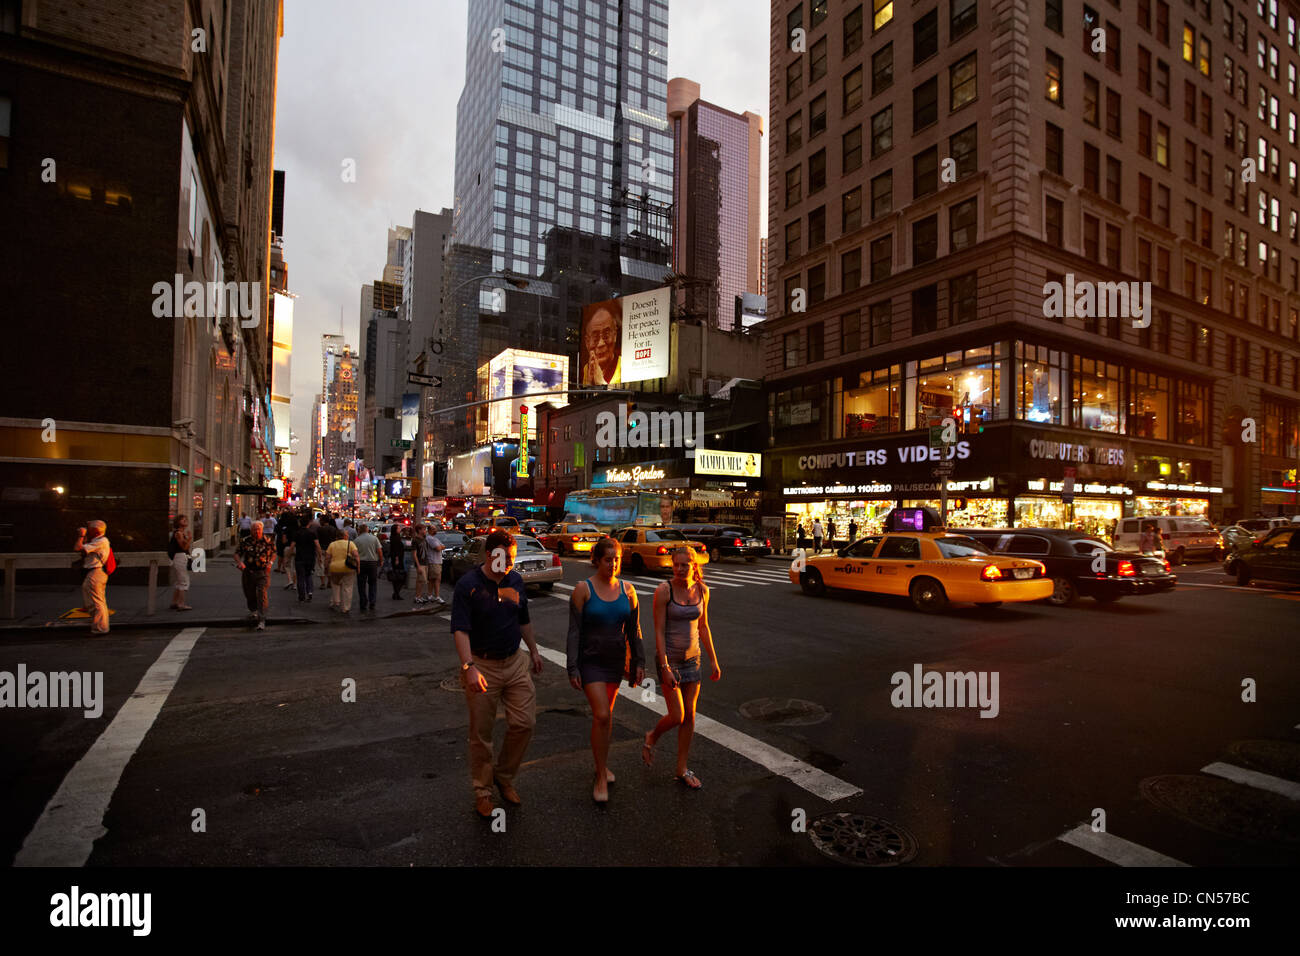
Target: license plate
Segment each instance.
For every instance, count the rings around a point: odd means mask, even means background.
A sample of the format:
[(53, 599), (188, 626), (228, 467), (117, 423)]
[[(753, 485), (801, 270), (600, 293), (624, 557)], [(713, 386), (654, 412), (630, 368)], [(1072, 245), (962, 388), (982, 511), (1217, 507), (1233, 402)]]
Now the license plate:
[(1034, 571), (1031, 567), (1030, 569), (1014, 569), (1013, 574), (1016, 579), (1030, 579), (1034, 576)]
[(1161, 567), (1147, 565), (1142, 571), (1143, 575), (1150, 576), (1158, 576), (1164, 574), (1164, 569)]

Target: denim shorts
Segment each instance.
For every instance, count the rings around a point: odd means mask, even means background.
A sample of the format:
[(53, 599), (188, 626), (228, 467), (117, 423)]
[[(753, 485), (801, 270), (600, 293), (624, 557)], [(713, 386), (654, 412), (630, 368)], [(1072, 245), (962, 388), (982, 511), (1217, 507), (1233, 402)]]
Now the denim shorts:
[(669, 662), (669, 667), (675, 680), (678, 684), (691, 683), (699, 683), (701, 679), (700, 657), (696, 657), (676, 664)]

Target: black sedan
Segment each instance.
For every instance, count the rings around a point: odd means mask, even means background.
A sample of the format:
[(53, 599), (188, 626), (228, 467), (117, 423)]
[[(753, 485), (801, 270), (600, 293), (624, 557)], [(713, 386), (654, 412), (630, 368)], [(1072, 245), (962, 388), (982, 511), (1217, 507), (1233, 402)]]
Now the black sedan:
[(716, 564), (724, 557), (737, 556), (753, 563), (757, 558), (771, 554), (770, 539), (760, 538), (738, 526), (721, 524), (678, 524), (670, 526), (683, 533), (688, 539), (701, 542), (709, 555), (710, 562)]
[(1267, 581), (1287, 584), (1300, 585), (1300, 529), (1286, 528), (1276, 528), (1257, 541), (1242, 546), (1225, 561), (1224, 572), (1235, 575), (1239, 585), (1246, 586), (1253, 580)]
[(1122, 597), (1148, 595), (1173, 589), (1177, 581), (1167, 562), (1159, 558), (1126, 552), (1117, 552), (1106, 542), (1073, 530), (1030, 528), (1011, 529), (965, 529), (958, 532), (979, 540), (993, 553), (1034, 559), (1043, 563), (1054, 583), (1054, 594), (1046, 601), (1054, 606), (1065, 607), (1074, 603), (1080, 596), (1091, 597), (1099, 603), (1112, 603)]

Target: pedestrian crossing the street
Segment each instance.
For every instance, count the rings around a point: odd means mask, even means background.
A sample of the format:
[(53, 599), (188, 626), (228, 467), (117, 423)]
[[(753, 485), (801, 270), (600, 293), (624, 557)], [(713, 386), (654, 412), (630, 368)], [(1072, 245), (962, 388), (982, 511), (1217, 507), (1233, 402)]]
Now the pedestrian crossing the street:
[[(702, 570), (704, 580), (709, 589), (723, 589), (751, 587), (791, 586), (786, 567), (773, 565), (753, 566), (739, 565), (706, 565)], [(644, 573), (619, 575), (633, 584), (639, 596), (651, 596), (658, 585), (668, 580), (667, 575), (659, 576)], [(567, 592), (573, 589), (571, 584), (557, 583), (555, 587)]]

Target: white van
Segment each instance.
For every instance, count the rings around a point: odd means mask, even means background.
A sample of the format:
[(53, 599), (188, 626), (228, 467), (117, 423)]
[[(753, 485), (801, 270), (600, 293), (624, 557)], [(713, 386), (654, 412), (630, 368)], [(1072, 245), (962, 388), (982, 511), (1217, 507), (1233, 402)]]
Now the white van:
[(1222, 554), (1222, 542), (1219, 534), (1205, 518), (1188, 516), (1151, 516), (1120, 519), (1115, 534), (1114, 548), (1124, 551), (1139, 551), (1142, 528), (1148, 524), (1155, 524), (1161, 536), (1161, 548), (1172, 565), (1181, 565), (1189, 558), (1202, 557), (1216, 561)]
[(1262, 534), (1278, 527), (1291, 527), (1291, 519), (1280, 516), (1265, 518), (1253, 518), (1243, 519), (1237, 522), (1238, 526), (1253, 532)]

